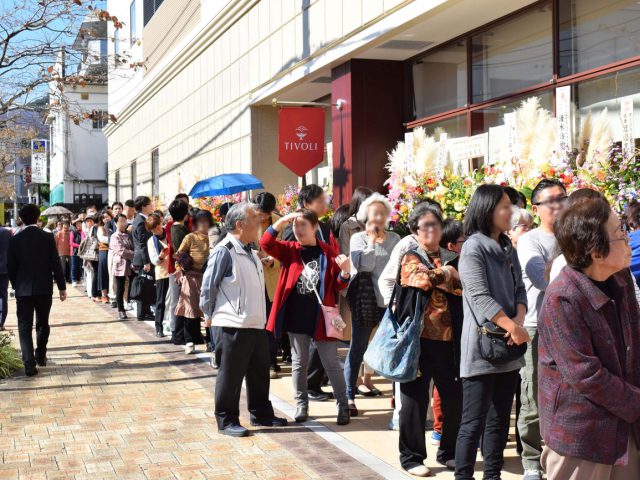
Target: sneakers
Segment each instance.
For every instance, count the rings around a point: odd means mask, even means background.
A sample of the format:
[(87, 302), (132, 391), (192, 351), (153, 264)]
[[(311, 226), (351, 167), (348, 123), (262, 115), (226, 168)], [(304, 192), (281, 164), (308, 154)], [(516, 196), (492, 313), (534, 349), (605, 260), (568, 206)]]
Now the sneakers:
[(528, 469), (524, 471), (524, 476), (523, 474), (522, 480), (542, 480), (542, 473), (540, 470), (534, 469)]
[(424, 465), (419, 465), (408, 469), (407, 470), (408, 473), (414, 476), (421, 477), (427, 477), (431, 475), (431, 470), (430, 472), (429, 468)]
[(218, 433), (229, 436), (236, 437), (244, 437), (249, 435), (249, 431), (245, 428), (238, 424), (236, 425), (230, 425), (223, 429), (218, 429)]
[(439, 446), (441, 442), (442, 435), (441, 433), (434, 430), (431, 435), (430, 444), (435, 446)]
[(394, 431), (398, 431), (399, 429), (399, 427), (397, 423), (394, 419), (392, 417), (388, 425), (388, 429)]
[(270, 379), (275, 379), (279, 378), (279, 374), (278, 373), (275, 369), (274, 367), (270, 367)]
[(190, 342), (185, 345), (185, 354), (194, 354), (196, 350), (195, 351), (195, 347), (194, 343)]
[(78, 286), (78, 282), (74, 281), (72, 283), (72, 287), (76, 287)]

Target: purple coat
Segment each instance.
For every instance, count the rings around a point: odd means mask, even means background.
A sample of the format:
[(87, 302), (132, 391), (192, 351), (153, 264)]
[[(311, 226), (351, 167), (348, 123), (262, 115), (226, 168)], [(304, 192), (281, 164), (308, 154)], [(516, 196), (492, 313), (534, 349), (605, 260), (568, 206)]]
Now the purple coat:
[(538, 320), (539, 346), (538, 381), (538, 396), (541, 434), (547, 446), (559, 454), (604, 464), (627, 465), (627, 445), (631, 427), (635, 430), (636, 438), (640, 439), (640, 313), (635, 296), (632, 278), (628, 270), (621, 271), (608, 280), (615, 302), (605, 295), (585, 274), (566, 266), (548, 288)]
[(113, 276), (117, 277), (128, 276), (131, 274), (131, 260), (133, 257), (134, 252), (132, 239), (130, 233), (117, 231), (111, 234), (109, 246), (113, 253), (112, 260), (112, 268)]

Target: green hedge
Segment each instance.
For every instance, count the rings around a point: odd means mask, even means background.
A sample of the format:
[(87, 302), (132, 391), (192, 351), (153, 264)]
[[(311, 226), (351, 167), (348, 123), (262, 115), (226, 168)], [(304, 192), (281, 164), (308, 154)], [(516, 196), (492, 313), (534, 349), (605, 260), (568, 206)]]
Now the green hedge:
[(24, 367), (17, 349), (13, 347), (10, 334), (2, 333), (4, 334), (0, 334), (0, 378), (4, 379), (10, 377), (17, 371)]

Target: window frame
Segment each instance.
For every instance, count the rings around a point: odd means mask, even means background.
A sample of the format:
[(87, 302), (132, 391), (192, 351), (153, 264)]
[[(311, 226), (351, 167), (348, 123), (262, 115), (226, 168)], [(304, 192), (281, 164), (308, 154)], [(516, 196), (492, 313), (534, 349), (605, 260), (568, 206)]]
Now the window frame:
[[(414, 62), (439, 50), (443, 50), (462, 40), (466, 41), (467, 47), (467, 102), (465, 106), (445, 111), (426, 117), (410, 119), (405, 123), (405, 128), (409, 130), (432, 123), (463, 114), (467, 113), (467, 130), (469, 137), (472, 133), (471, 112), (500, 104), (511, 98), (527, 95), (535, 95), (550, 89), (553, 93), (553, 103), (555, 115), (555, 89), (562, 86), (573, 85), (585, 80), (613, 73), (640, 65), (640, 55), (621, 60), (563, 77), (559, 77), (559, 2), (564, 0), (551, 0), (552, 14), (552, 37), (553, 75), (550, 81), (538, 84), (481, 102), (473, 103), (472, 80), (472, 64), (471, 37), (494, 28), (496, 25), (504, 23), (531, 10), (538, 8), (550, 0), (540, 0), (536, 2), (519, 9), (422, 52), (406, 60), (407, 71), (411, 73)], [(414, 105), (414, 85), (411, 79), (411, 100)]]

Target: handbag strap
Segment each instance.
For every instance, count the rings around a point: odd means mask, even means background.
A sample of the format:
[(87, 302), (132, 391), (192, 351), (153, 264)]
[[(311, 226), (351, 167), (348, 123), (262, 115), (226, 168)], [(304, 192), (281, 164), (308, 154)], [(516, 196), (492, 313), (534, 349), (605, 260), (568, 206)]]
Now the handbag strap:
[(301, 259), (303, 266), (304, 266), (301, 275), (305, 276), (305, 277), (311, 284), (314, 293), (320, 305), (322, 306), (323, 304), (322, 300), (318, 292), (316, 287), (315, 282), (312, 282), (311, 279), (307, 278), (305, 274), (306, 266), (307, 268), (307, 263), (305, 263), (303, 259)]

